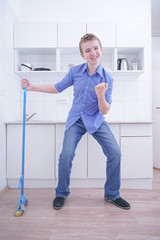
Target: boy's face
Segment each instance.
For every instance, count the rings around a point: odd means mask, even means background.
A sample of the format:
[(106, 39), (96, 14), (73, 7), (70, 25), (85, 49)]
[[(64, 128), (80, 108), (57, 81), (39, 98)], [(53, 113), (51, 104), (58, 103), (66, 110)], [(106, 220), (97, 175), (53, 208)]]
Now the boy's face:
[(81, 56), (86, 60), (88, 64), (93, 65), (99, 65), (100, 60), (102, 55), (102, 48), (100, 46), (99, 42), (96, 40), (91, 40), (86, 42), (85, 42), (81, 44), (82, 51)]

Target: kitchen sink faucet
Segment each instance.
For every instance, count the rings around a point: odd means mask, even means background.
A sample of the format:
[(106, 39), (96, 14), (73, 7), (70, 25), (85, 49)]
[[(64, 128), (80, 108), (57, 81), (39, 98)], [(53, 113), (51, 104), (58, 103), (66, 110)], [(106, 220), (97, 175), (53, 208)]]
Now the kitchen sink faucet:
[(26, 114), (26, 121), (28, 121), (35, 115), (37, 114), (35, 113), (34, 113), (27, 118), (28, 114)]

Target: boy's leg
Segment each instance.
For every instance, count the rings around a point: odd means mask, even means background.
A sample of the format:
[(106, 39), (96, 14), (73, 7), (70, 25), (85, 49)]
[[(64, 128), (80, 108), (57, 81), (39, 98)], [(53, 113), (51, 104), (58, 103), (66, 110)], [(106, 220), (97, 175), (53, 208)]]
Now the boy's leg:
[(75, 155), (75, 152), (77, 145), (81, 138), (86, 132), (85, 126), (81, 120), (78, 120), (75, 124), (65, 131), (63, 143), (63, 148), (61, 153), (60, 155), (59, 162), (58, 179), (59, 177), (58, 185), (56, 189), (56, 197), (61, 197), (66, 198), (70, 193), (69, 189), (70, 181), (70, 177), (72, 165), (72, 161)]
[(120, 170), (121, 154), (120, 149), (116, 140), (114, 136), (111, 131), (106, 122), (103, 122), (103, 123), (99, 129), (94, 133), (92, 135), (98, 142), (101, 146), (105, 155), (107, 158), (106, 177), (105, 189), (104, 198), (108, 200), (114, 200), (120, 197), (119, 188), (120, 190)]

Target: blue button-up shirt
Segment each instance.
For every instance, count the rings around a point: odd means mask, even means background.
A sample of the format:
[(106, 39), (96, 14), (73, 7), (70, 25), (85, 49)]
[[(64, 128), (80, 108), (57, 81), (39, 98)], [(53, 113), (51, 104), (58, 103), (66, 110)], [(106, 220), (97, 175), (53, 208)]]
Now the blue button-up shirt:
[(66, 126), (67, 130), (71, 126), (81, 117), (88, 133), (91, 134), (95, 132), (101, 125), (104, 120), (104, 116), (101, 113), (99, 109), (97, 96), (95, 90), (95, 86), (103, 82), (108, 84), (108, 89), (105, 94), (106, 101), (111, 105), (112, 97), (111, 99), (113, 84), (113, 80), (109, 73), (105, 71), (101, 64), (99, 66), (96, 72), (90, 77), (87, 66), (87, 62), (79, 65), (72, 67), (63, 79), (55, 85), (56, 89), (60, 92), (73, 85), (74, 89), (74, 97), (72, 106), (67, 119)]

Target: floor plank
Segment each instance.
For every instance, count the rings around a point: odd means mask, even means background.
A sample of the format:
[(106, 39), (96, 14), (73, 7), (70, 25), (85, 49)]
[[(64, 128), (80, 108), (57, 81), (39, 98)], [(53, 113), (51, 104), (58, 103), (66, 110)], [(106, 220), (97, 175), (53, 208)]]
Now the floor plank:
[(22, 239), (27, 240), (105, 240), (160, 240), (160, 170), (154, 169), (153, 188), (152, 190), (141, 190), (121, 189), (121, 196), (130, 202), (131, 206), (131, 210), (124, 210), (116, 207), (110, 203), (103, 200), (103, 189), (71, 189), (71, 194), (65, 202), (65, 207), (57, 211), (52, 209), (52, 203), (54, 195), (54, 191), (51, 189), (25, 189), (25, 195), (28, 199), (28, 205), (26, 208), (23, 216), (19, 218), (14, 217), (14, 212), (17, 207), (20, 195), (20, 191), (13, 189), (9, 189), (0, 196), (0, 240), (18, 240)]

